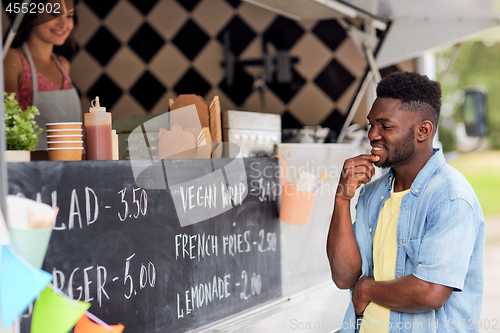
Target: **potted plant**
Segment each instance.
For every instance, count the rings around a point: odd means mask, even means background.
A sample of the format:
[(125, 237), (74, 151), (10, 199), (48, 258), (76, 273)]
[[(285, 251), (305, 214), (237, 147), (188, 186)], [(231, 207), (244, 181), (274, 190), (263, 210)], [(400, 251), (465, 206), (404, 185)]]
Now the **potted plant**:
[(37, 126), (34, 119), (35, 115), (39, 115), (38, 109), (34, 106), (29, 106), (24, 112), (19, 105), (15, 97), (15, 93), (4, 93), (4, 101), (5, 133), (7, 149), (5, 156), (7, 161), (13, 162), (16, 161), (30, 161), (30, 151), (34, 150), (38, 143), (38, 136), (43, 130)]

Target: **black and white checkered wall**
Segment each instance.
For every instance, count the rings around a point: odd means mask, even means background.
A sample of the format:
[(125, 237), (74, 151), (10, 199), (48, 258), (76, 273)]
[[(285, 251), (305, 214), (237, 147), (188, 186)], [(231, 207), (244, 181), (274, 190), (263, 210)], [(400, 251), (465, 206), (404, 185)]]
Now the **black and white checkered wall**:
[[(168, 99), (181, 94), (198, 94), (208, 100), (216, 95), (220, 96), (222, 109), (264, 112), (281, 114), (284, 128), (296, 128), (305, 125), (321, 125), (337, 129), (341, 125), (366, 65), (362, 56), (335, 20), (308, 22), (297, 22), (242, 1), (235, 0), (84, 0), (77, 5), (79, 21), (75, 37), (80, 49), (72, 60), (71, 76), (82, 96), (82, 109), (86, 110), (95, 96), (99, 96), (102, 104), (112, 112), (114, 120), (134, 114), (162, 113), (168, 110)], [(224, 59), (223, 41), (225, 31), (230, 31), (230, 42), (236, 61), (262, 58), (262, 39), (267, 40), (273, 50), (288, 50), (290, 55), (299, 59), (293, 66), (291, 83), (279, 83), (275, 80), (266, 86), (262, 95), (254, 86), (254, 76), (263, 68), (235, 65), (234, 84), (228, 86), (225, 69), (220, 65)]]

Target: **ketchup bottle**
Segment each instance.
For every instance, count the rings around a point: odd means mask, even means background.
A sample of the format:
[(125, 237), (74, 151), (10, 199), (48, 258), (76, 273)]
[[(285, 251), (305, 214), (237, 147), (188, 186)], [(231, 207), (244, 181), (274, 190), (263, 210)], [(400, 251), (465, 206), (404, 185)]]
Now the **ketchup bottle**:
[(89, 112), (84, 114), (84, 124), (86, 139), (86, 156), (87, 160), (113, 160), (112, 149), (112, 118), (110, 113), (106, 112), (106, 108), (100, 106), (99, 97), (96, 97), (91, 103), (92, 108), (89, 108)]

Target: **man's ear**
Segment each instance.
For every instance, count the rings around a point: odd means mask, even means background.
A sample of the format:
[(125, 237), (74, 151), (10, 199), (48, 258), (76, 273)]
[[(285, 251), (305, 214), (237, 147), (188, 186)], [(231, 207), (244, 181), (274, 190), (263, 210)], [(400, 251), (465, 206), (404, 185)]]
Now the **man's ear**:
[(431, 121), (427, 120), (425, 120), (419, 125), (417, 135), (417, 141), (422, 142), (430, 138), (432, 139), (432, 135), (434, 130), (434, 126)]

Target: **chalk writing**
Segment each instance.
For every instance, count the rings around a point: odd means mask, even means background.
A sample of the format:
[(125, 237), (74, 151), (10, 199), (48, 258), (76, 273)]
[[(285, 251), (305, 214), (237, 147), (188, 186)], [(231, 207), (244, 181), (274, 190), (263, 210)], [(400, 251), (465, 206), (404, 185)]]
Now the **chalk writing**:
[[(119, 218), (122, 222), (131, 217), (138, 218), (140, 214), (146, 215), (147, 211), (147, 194), (145, 190), (140, 188), (134, 188), (132, 191), (132, 204), (136, 204), (136, 211), (133, 215), (131, 211), (129, 215), (129, 204), (125, 199), (127, 187), (118, 192), (118, 194), (121, 194), (121, 202), (123, 205), (124, 212), (123, 216), (119, 213), (117, 213)], [(139, 196), (136, 199), (136, 191), (142, 190)]]
[(250, 239), (250, 231), (246, 230), (243, 234), (234, 234), (223, 236), (223, 253), (233, 256), (238, 253), (250, 252), (251, 248), (250, 242), (249, 237)]
[(178, 260), (181, 255), (183, 259), (187, 258), (192, 259), (198, 258), (198, 260), (203, 257), (213, 255), (218, 256), (218, 236), (213, 235), (197, 234), (193, 235), (189, 235), (184, 233), (175, 235), (175, 242), (176, 260)]
[[(130, 332), (154, 333), (159, 330), (175, 333), (190, 331), (226, 317), (242, 312), (279, 297), (281, 292), (280, 227), (275, 183), (280, 183), (273, 171), (279, 163), (274, 159), (259, 159), (253, 173), (245, 176), (238, 170), (226, 169), (223, 179), (211, 177), (192, 179), (205, 168), (199, 160), (162, 160), (164, 168), (144, 170), (144, 177), (155, 176), (157, 171), (161, 177), (167, 169), (179, 183), (172, 181), (166, 189), (144, 189), (136, 182), (129, 161), (37, 162), (8, 165), (9, 193), (28, 197), (60, 208), (42, 268), (53, 274), (53, 285), (72, 298), (91, 303), (95, 315), (107, 323), (123, 323)], [(251, 176), (264, 168), (268, 171), (259, 175), (259, 179)], [(21, 324), (28, 331), (29, 314)], [(243, 160), (247, 171), (254, 159)], [(226, 161), (222, 159), (213, 161), (214, 168)]]
[(189, 315), (195, 308), (198, 309), (214, 301), (227, 298), (232, 294), (229, 292), (230, 274), (225, 274), (222, 278), (215, 275), (211, 281), (195, 285), (195, 286), (185, 291), (183, 297), (177, 292), (177, 318), (179, 319), (184, 317), (184, 315)]
[[(70, 198), (68, 218), (67, 222), (61, 222), (62, 218), (60, 213), (53, 230), (65, 230), (82, 229), (93, 224), (98, 220), (100, 212), (99, 208), (100, 204), (98, 196), (94, 190), (89, 187), (84, 187), (83, 194), (85, 199), (83, 203), (79, 200), (82, 196), (81, 189), (71, 189), (70, 194)], [(128, 218), (137, 218), (141, 215), (146, 216), (148, 208), (148, 198), (146, 190), (139, 188), (132, 188), (132, 204), (130, 205), (126, 198), (127, 188), (124, 188), (117, 193), (121, 196), (123, 215), (119, 212), (117, 214), (119, 220), (123, 222)], [(51, 196), (51, 202), (45, 202), (54, 208), (57, 207), (61, 208), (58, 202), (58, 191), (52, 191)], [(36, 201), (42, 202), (39, 191), (36, 195)], [(16, 196), (25, 197), (24, 193), (17, 193)], [(111, 209), (111, 205), (105, 205), (104, 209)], [(86, 207), (83, 212), (81, 207)], [(129, 208), (131, 206), (136, 208)]]
[[(54, 287), (66, 293), (71, 298), (88, 302), (93, 301), (95, 296), (100, 308), (103, 304), (103, 300), (110, 300), (110, 297), (106, 289), (110, 284), (120, 280), (120, 278), (116, 277), (108, 279), (108, 271), (106, 267), (99, 265), (93, 265), (82, 268), (77, 267), (73, 269), (66, 283), (66, 275), (55, 267), (52, 272), (53, 276), (53, 283)], [(139, 267), (139, 290), (146, 288), (154, 288), (156, 283), (156, 270), (155, 265), (151, 262), (145, 263), (140, 263)], [(123, 284), (125, 288), (123, 295), (125, 299), (130, 299), (133, 295), (137, 295), (137, 291), (131, 272), (131, 262), (135, 255), (135, 253), (125, 259), (125, 264), (123, 280)], [(93, 277), (95, 277), (95, 288), (90, 287), (94, 282)], [(83, 281), (81, 284), (75, 285), (75, 281)]]

